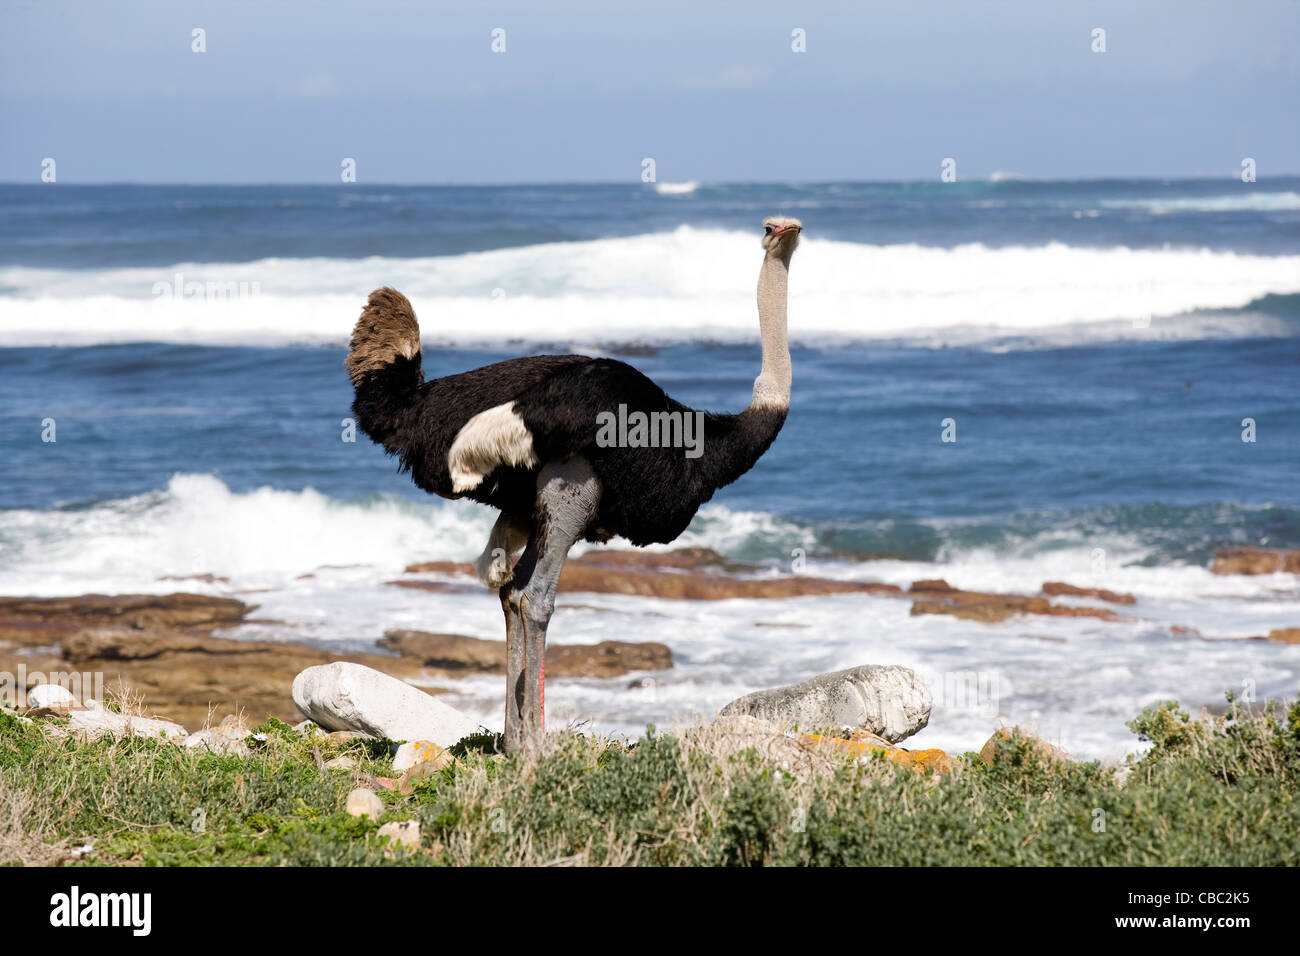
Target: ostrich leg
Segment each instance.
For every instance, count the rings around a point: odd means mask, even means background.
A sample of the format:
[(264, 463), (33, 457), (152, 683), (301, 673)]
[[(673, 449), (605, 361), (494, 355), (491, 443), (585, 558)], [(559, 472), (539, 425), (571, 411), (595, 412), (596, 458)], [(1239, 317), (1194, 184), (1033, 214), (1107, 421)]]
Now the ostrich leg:
[(507, 697), (505, 731), (506, 749), (511, 752), (540, 744), (544, 729), (544, 675), (546, 634), (560, 575), (568, 551), (595, 518), (600, 496), (600, 485), (587, 460), (577, 457), (544, 465), (539, 474), (534, 530), (514, 571), (514, 580), (501, 591), (507, 626)]

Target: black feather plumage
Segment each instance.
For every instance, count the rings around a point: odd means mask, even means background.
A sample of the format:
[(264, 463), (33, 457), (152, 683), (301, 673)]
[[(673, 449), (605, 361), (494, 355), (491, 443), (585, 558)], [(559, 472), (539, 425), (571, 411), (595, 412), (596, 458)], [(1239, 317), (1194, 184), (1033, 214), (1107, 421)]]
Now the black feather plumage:
[(589, 540), (603, 540), (618, 534), (637, 545), (671, 542), (683, 532), (697, 511), (718, 490), (748, 471), (774, 440), (786, 417), (785, 407), (751, 408), (737, 415), (704, 413), (701, 455), (690, 459), (681, 447), (602, 447), (597, 443), (598, 415), (625, 406), (627, 412), (695, 414), (693, 410), (667, 396), (653, 381), (625, 362), (574, 355), (542, 355), (508, 360), (427, 382), (420, 381), (420, 356), (397, 356), (388, 364), (365, 372), (357, 383), (353, 410), (363, 431), (397, 457), (419, 487), (444, 497), (455, 498), (447, 455), (460, 430), (477, 413), (511, 402), (531, 434), (539, 466), (531, 468), (500, 466), (464, 496), (495, 507), (526, 524), (532, 522), (537, 472), (542, 464), (580, 454), (587, 458), (602, 484), (599, 514), (585, 532)]

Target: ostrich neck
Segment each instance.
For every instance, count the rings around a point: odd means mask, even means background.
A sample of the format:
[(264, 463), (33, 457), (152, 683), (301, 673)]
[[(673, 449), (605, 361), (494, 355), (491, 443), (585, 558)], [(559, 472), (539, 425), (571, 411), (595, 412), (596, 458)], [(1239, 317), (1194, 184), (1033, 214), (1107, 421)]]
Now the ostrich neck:
[(754, 384), (751, 408), (788, 408), (792, 375), (787, 333), (787, 281), (789, 257), (769, 253), (764, 259), (758, 280), (757, 295), (762, 347), (762, 369)]

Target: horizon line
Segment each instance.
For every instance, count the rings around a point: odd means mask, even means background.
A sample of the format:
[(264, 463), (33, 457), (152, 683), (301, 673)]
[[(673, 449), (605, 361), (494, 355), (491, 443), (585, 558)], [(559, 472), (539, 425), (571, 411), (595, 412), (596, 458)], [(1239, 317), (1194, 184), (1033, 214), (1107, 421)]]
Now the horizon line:
[[(746, 186), (901, 185), (960, 185), (964, 183), (1023, 183), (1040, 184), (1150, 182), (1157, 183), (1192, 182), (1241, 182), (1240, 176), (1229, 174), (1205, 174), (1162, 176), (1078, 176), (1051, 178), (996, 172), (988, 175), (960, 178), (951, 183), (942, 183), (932, 177), (921, 179), (899, 179), (711, 180), (694, 178), (641, 182), (622, 179), (488, 181), (404, 181), (332, 182), (328, 180), (201, 181), (187, 180), (163, 181), (128, 180), (103, 180), (48, 183), (29, 179), (0, 179), (0, 186), (163, 187), (311, 187), (322, 186), (404, 188), (497, 188), (595, 186), (646, 186), (693, 184), (697, 187)], [(1242, 185), (1256, 186), (1271, 180), (1300, 178), (1300, 171), (1270, 175)]]

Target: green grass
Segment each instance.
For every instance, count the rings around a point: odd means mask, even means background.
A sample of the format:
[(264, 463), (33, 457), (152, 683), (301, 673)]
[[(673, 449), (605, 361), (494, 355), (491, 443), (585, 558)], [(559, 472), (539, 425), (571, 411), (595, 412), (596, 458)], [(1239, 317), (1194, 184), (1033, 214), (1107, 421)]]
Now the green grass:
[[(366, 773), (391, 777), (390, 742), (304, 737), (277, 720), (257, 729), (268, 737), (250, 756), (199, 755), (144, 738), (77, 743), (0, 714), (0, 863), (87, 865), (486, 865), (519, 864), (804, 865), (1294, 865), (1300, 857), (1300, 704), (1253, 714), (1231, 699), (1225, 717), (1193, 721), (1172, 703), (1147, 710), (1129, 725), (1150, 747), (1119, 785), (1114, 767), (1052, 760), (1024, 739), (1007, 739), (990, 766), (968, 753), (957, 772), (937, 776), (875, 758), (860, 761), (822, 750), (779, 765), (796, 743), (775, 733), (751, 749), (712, 729), (648, 735), (631, 746), (569, 733), (554, 736), (539, 759), (495, 759), (493, 737), (469, 738), (456, 748), (460, 762), (421, 782), (411, 794), (381, 791), (386, 809), (381, 821), (350, 817), (342, 810), (353, 773), (321, 770), (318, 760), (349, 753)], [(383, 821), (419, 819), (423, 844), (414, 854), (394, 849), (376, 832)], [(74, 857), (73, 849), (93, 840), (93, 851)]]

